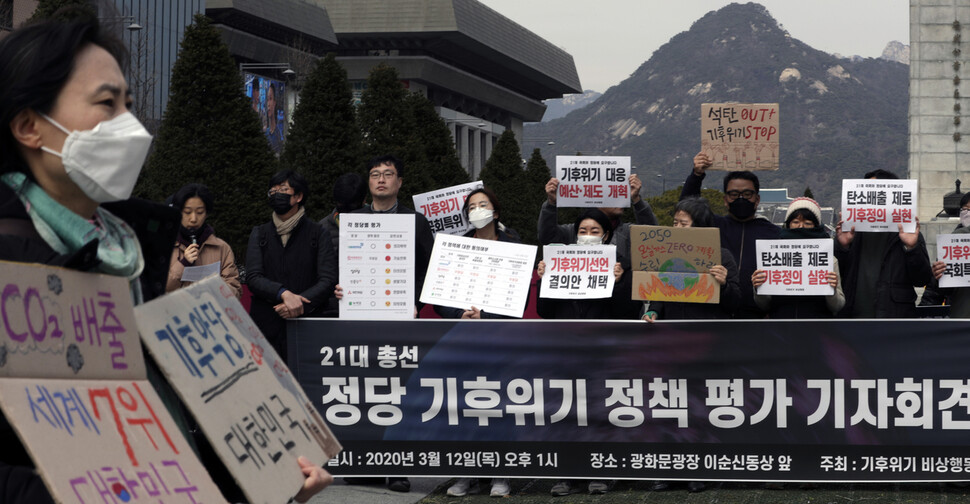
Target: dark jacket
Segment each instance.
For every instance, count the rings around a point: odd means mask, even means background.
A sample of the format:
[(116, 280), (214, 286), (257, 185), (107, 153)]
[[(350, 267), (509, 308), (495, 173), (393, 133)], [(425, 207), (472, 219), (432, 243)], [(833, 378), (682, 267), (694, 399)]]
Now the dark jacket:
[[(429, 264), (434, 243), (434, 237), (430, 225), (425, 216), (408, 207), (398, 202), (396, 214), (412, 214), (415, 218), (415, 243), (416, 247), (415, 264), (415, 306), (419, 312), (423, 306), (419, 300), (423, 287)], [(382, 212), (374, 212), (370, 205), (366, 205), (362, 209), (354, 210), (352, 213), (378, 214)]]
[[(443, 318), (457, 319), (461, 318), (465, 310), (458, 308), (434, 305), (433, 308), (436, 313)], [(513, 243), (521, 243), (521, 238), (515, 230), (507, 227), (505, 230), (497, 230), (497, 237), (498, 241)], [(479, 316), (483, 319), (511, 319), (514, 317), (491, 313), (482, 310)], [(471, 229), (463, 236), (473, 238), (477, 229)]]
[(294, 228), (285, 248), (272, 220), (259, 226), (254, 227), (248, 242), (246, 263), (246, 280), (253, 295), (250, 313), (251, 317), (282, 358), (288, 360), (286, 340), (286, 321), (275, 312), (274, 306), (282, 302), (280, 295), (286, 289), (311, 301), (304, 304), (304, 316), (315, 316), (327, 306), (328, 298), (332, 296), (337, 276), (337, 260), (333, 248), (330, 234), (310, 218), (303, 216)]
[(843, 289), (846, 301), (838, 316), (844, 318), (852, 317), (857, 292), (860, 261), (879, 261), (880, 267), (876, 290), (875, 309), (877, 318), (916, 318), (915, 302), (918, 297), (913, 287), (922, 287), (930, 284), (933, 280), (931, 265), (923, 236), (919, 235), (917, 244), (912, 250), (906, 251), (897, 234), (893, 234), (880, 257), (861, 257), (862, 246), (868, 235), (875, 233), (857, 232), (848, 249), (842, 248), (837, 240), (834, 246), (834, 253), (840, 264), (841, 277), (844, 281)]
[(619, 320), (631, 320), (636, 319), (642, 303), (632, 299), (632, 270), (625, 270), (619, 281), (615, 281), (612, 297), (596, 299), (581, 299), (577, 300), (545, 298), (541, 297), (541, 281), (537, 289), (537, 311), (540, 317), (547, 319), (575, 319), (592, 320), (596, 319)]
[(648, 310), (658, 312), (657, 320), (687, 320), (730, 319), (735, 311), (741, 305), (741, 291), (737, 265), (730, 251), (722, 247), (721, 252), (721, 263), (727, 271), (726, 283), (720, 287), (720, 300), (719, 304), (650, 301)]
[[(537, 224), (537, 237), (541, 245), (547, 245), (556, 243), (565, 244), (575, 244), (577, 237), (574, 223), (564, 224), (558, 224), (558, 218), (557, 207), (544, 201), (541, 206), (540, 213)], [(630, 225), (617, 221), (613, 230), (612, 244), (617, 245), (617, 261), (626, 270), (630, 270), (630, 254), (631, 250), (630, 239)], [(642, 199), (633, 206), (637, 224), (644, 225), (657, 225), (658, 221), (651, 207)]]
[[(734, 318), (744, 319), (757, 318), (764, 318), (767, 314), (754, 303), (754, 292), (751, 282), (751, 276), (757, 268), (757, 256), (755, 242), (762, 239), (778, 239), (781, 229), (766, 219), (759, 217), (745, 221), (739, 221), (729, 216), (715, 216), (715, 224), (720, 230), (721, 246), (730, 251), (737, 264), (741, 293), (741, 303), (736, 312)], [(691, 197), (700, 196), (703, 176), (698, 176), (692, 171), (685, 181), (680, 199)]]

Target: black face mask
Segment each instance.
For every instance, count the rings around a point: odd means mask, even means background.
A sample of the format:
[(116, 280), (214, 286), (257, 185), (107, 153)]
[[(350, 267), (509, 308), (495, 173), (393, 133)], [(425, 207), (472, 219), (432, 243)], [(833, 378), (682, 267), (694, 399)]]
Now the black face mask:
[(744, 220), (749, 218), (755, 214), (756, 208), (756, 204), (747, 199), (742, 197), (739, 197), (728, 205), (729, 213), (739, 220)]
[(291, 195), (283, 193), (275, 193), (269, 197), (269, 201), (268, 203), (275, 213), (279, 215), (284, 215), (292, 209), (293, 205), (290, 204)]

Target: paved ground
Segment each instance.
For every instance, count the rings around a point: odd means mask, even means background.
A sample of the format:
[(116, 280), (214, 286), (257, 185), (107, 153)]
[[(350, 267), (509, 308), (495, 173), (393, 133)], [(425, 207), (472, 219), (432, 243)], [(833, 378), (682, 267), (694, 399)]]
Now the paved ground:
[(529, 479), (512, 480), (512, 495), (504, 499), (490, 499), (487, 494), (457, 498), (445, 496), (445, 491), (452, 479), (413, 478), (411, 493), (393, 493), (382, 486), (349, 486), (338, 478), (335, 484), (309, 502), (313, 504), (336, 503), (361, 504), (480, 504), (502, 502), (521, 504), (612, 504), (638, 503), (657, 504), (849, 504), (970, 504), (970, 488), (959, 488), (943, 484), (931, 483), (905, 484), (831, 484), (812, 489), (801, 489), (796, 485), (788, 485), (784, 490), (767, 490), (757, 483), (714, 483), (704, 492), (689, 494), (682, 486), (666, 492), (651, 492), (647, 481), (621, 481), (606, 495), (577, 494), (564, 497), (553, 497), (548, 494), (553, 481)]

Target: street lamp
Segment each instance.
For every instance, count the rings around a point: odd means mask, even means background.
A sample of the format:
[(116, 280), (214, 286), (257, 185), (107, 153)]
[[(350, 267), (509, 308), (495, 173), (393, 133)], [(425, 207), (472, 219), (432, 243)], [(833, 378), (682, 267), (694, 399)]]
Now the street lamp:
[(658, 173), (656, 176), (661, 179), (662, 185), (662, 190), (661, 195), (665, 193), (665, 174)]
[(135, 21), (134, 17), (130, 15), (126, 15), (124, 16), (118, 16), (98, 17), (99, 21), (122, 21), (130, 23), (124, 28), (130, 32), (141, 31), (144, 27)]

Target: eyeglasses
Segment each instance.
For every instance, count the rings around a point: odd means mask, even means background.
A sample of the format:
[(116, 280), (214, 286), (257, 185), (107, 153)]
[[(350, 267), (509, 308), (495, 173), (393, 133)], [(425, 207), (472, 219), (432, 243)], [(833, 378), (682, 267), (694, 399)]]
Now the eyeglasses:
[(292, 195), (292, 189), (286, 188), (282, 188), (284, 189), (270, 189), (267, 193), (267, 197), (271, 197), (276, 194), (285, 194)]
[(741, 191), (735, 190), (727, 191), (725, 194), (732, 199), (737, 199), (738, 197), (742, 197), (746, 199), (749, 199), (757, 193), (753, 190), (747, 190)]
[(397, 175), (395, 171), (388, 170), (383, 172), (377, 171), (373, 171), (369, 173), (369, 178), (376, 180), (381, 178), (390, 179), (394, 178)]

